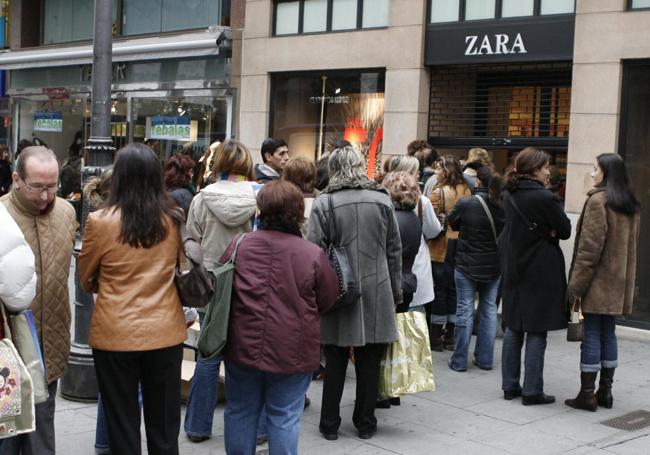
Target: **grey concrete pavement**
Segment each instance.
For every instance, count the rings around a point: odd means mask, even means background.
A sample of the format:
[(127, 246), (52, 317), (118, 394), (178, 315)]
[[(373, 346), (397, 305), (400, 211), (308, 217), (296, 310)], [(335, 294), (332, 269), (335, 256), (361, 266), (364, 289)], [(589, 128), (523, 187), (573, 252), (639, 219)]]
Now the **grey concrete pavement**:
[[(355, 454), (360, 455), (402, 454), (407, 455), (432, 454), (570, 454), (574, 455), (593, 454), (607, 455), (650, 454), (650, 427), (634, 432), (619, 430), (602, 425), (602, 421), (638, 410), (650, 411), (650, 339), (647, 334), (619, 327), (619, 347), (620, 367), (616, 373), (614, 388), (614, 409), (600, 409), (595, 413), (573, 410), (564, 405), (564, 399), (575, 396), (579, 387), (578, 379), (579, 343), (566, 343), (563, 332), (550, 333), (545, 366), (546, 392), (556, 396), (557, 402), (553, 405), (524, 407), (520, 400), (504, 401), (500, 388), (500, 362), (501, 340), (497, 340), (495, 370), (483, 371), (473, 366), (465, 373), (452, 372), (445, 364), (451, 353), (434, 353), (434, 369), (437, 391), (402, 397), (402, 406), (376, 412), (379, 429), (377, 435), (369, 440), (358, 439), (351, 420), (355, 385), (353, 368), (348, 369), (348, 378), (341, 405), (343, 421), (338, 441), (326, 441), (318, 434), (318, 425), (322, 382), (314, 381), (309, 392), (312, 404), (303, 415), (300, 444), (300, 454), (319, 455)], [(56, 424), (58, 453), (65, 455), (93, 454), (94, 431), (96, 422), (96, 405), (76, 403), (57, 398)], [(223, 435), (223, 404), (216, 408), (212, 439), (199, 444), (191, 443), (182, 431), (180, 436), (181, 454), (225, 454)], [(257, 453), (266, 453), (263, 445)]]

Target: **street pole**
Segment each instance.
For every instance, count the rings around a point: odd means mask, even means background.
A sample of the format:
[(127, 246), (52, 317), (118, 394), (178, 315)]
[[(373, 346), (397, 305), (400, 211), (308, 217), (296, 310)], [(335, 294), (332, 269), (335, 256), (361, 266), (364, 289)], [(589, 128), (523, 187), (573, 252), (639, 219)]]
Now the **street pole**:
[[(95, 0), (91, 106), (91, 133), (86, 149), (85, 163), (82, 173), (82, 185), (91, 176), (100, 174), (108, 166), (112, 164), (115, 151), (111, 135), (111, 93), (112, 71), (112, 0)], [(61, 393), (64, 398), (75, 401), (96, 401), (98, 394), (98, 389), (91, 347), (88, 346), (88, 336), (94, 304), (93, 296), (85, 292), (79, 283), (78, 256), (81, 249), (81, 241), (75, 245), (76, 266), (75, 281), (74, 332), (67, 370), (61, 381)], [(84, 199), (82, 213), (82, 233), (89, 209), (88, 201)]]

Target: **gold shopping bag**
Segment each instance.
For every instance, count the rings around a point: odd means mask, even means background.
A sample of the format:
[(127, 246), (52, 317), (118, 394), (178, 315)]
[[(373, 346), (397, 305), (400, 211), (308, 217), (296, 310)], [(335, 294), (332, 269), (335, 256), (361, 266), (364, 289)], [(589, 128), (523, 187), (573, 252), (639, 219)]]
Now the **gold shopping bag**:
[(398, 336), (398, 340), (391, 344), (387, 345), (380, 367), (379, 390), (379, 399), (384, 399), (392, 397), (397, 397), (402, 395), (435, 390), (435, 386), (431, 353), (429, 345), (429, 337), (425, 314), (421, 312), (397, 313), (396, 317)]

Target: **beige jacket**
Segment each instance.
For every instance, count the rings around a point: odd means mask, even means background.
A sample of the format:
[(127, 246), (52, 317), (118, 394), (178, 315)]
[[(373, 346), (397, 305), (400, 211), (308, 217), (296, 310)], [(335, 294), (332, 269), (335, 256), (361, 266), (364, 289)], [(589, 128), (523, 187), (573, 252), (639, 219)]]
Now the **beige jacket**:
[(104, 209), (90, 214), (86, 221), (83, 245), (79, 260), (79, 271), (81, 284), (89, 292), (98, 292), (91, 323), (89, 343), (93, 348), (110, 351), (146, 351), (174, 346), (183, 342), (186, 337), (185, 320), (174, 280), (177, 259), (181, 253), (180, 235), (176, 226), (169, 219), (167, 223), (168, 234), (164, 240), (149, 248), (135, 248), (119, 241), (121, 223), (120, 210)]
[[(430, 200), (437, 215), (442, 212), (449, 215), (458, 201), (462, 198), (471, 195), (471, 192), (467, 185), (463, 183), (453, 188), (447, 185), (435, 188), (431, 193)], [(430, 257), (433, 262), (444, 262), (446, 254), (448, 241), (452, 239), (454, 240), (458, 239), (458, 232), (453, 230), (448, 226), (445, 234), (428, 241)]]
[(52, 383), (62, 376), (67, 365), (70, 346), (70, 333), (71, 311), (68, 287), (68, 280), (76, 230), (78, 225), (74, 209), (68, 202), (57, 197), (43, 214), (28, 201), (24, 200), (20, 192), (14, 190), (0, 199), (20, 228), (35, 257), (37, 280), (36, 296), (31, 304), (39, 334), (45, 363), (48, 383)]
[(613, 315), (628, 314), (632, 313), (636, 272), (636, 259), (640, 219), (639, 214), (631, 216), (615, 211), (607, 206), (607, 197), (604, 189), (598, 188), (590, 191), (577, 227), (573, 259), (569, 279), (569, 291), (571, 296), (581, 298), (582, 311), (588, 313)]

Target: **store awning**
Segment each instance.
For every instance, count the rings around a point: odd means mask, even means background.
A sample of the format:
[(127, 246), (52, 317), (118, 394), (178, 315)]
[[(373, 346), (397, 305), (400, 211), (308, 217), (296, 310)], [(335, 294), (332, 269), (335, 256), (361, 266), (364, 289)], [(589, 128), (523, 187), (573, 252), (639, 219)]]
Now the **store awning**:
[[(217, 29), (191, 33), (158, 37), (152, 37), (114, 41), (112, 50), (113, 54), (112, 60), (115, 62), (201, 56), (218, 55), (220, 49), (230, 42), (230, 30), (224, 27)], [(5, 70), (58, 66), (67, 66), (92, 64), (93, 50), (92, 42), (81, 46), (63, 46), (4, 52), (0, 54), (0, 69)]]

